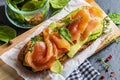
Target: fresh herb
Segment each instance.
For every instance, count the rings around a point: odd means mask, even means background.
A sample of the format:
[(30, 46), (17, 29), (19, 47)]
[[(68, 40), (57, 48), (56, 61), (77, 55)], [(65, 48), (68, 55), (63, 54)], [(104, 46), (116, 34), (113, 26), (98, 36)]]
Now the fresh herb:
[(109, 70), (110, 64), (106, 63), (103, 56), (101, 56), (100, 59), (103, 64), (107, 70), (108, 68)]
[(36, 36), (31, 39), (31, 44), (29, 48), (29, 51), (32, 52), (34, 44), (35, 44), (35, 42), (39, 41), (43, 41), (43, 38), (42, 37), (38, 37)]
[(71, 35), (68, 29), (63, 27), (59, 29), (59, 33), (61, 37), (62, 37), (68, 41), (72, 44), (73, 44), (73, 43), (71, 39)]
[(120, 24), (120, 13), (114, 12), (113, 12), (109, 14), (108, 15), (115, 24)]
[(8, 26), (0, 26), (0, 45), (1, 45), (6, 42), (7, 42), (12, 39), (16, 37), (16, 31), (12, 28)]
[(107, 34), (107, 33), (111, 32), (111, 30), (109, 26), (110, 24), (110, 19), (107, 15), (103, 20), (103, 24), (104, 28), (103, 30), (103, 34)]
[(71, 0), (50, 0), (50, 3), (53, 8), (62, 8)]
[[(109, 76), (111, 79), (112, 80), (117, 80), (117, 78), (116, 78), (114, 70), (111, 68), (109, 63), (108, 62), (112, 59), (112, 55), (111, 54), (106, 58), (105, 58), (102, 56), (100, 56), (100, 60), (102, 63), (104, 67), (105, 71)], [(103, 80), (105, 77), (106, 76), (102, 74), (100, 77), (100, 80)], [(112, 66), (112, 65), (111, 64), (111, 66)]]
[(118, 38), (116, 38), (114, 39), (116, 44), (118, 44), (120, 42)]

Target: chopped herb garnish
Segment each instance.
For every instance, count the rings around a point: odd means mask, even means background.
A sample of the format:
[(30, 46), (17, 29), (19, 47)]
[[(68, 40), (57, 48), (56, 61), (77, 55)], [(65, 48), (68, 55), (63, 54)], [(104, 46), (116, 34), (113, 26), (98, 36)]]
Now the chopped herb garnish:
[(105, 40), (106, 44), (110, 44), (110, 40), (107, 38), (109, 37), (105, 38)]
[(108, 68), (109, 70), (110, 64), (106, 63), (103, 56), (101, 56), (100, 59), (103, 64), (107, 70)]
[(31, 44), (29, 48), (29, 51), (32, 52), (34, 44), (35, 44), (35, 42), (39, 41), (43, 41), (43, 38), (42, 37), (38, 37), (36, 36), (31, 39)]
[(120, 42), (118, 38), (116, 38), (114, 39), (116, 44), (118, 44)]
[(43, 39), (44, 38), (40, 37), (35, 36), (35, 37), (31, 39), (31, 40), (35, 42), (38, 41), (43, 41)]

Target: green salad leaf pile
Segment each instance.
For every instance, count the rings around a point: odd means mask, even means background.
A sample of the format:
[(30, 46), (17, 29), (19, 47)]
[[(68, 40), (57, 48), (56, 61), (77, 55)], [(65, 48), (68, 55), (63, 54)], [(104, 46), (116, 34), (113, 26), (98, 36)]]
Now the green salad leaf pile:
[[(38, 24), (44, 20), (51, 16), (53, 16), (57, 13), (61, 11), (70, 0), (7, 0), (7, 4), (10, 5), (12, 5), (16, 10), (17, 11), (11, 10), (14, 8), (9, 8), (8, 6), (7, 12), (10, 17), (13, 21), (14, 22), (17, 24), (21, 25), (22, 24), (26, 25), (25, 28), (27, 25), (32, 27), (33, 26), (37, 25)], [(31, 12), (32, 11), (36, 13), (32, 13), (28, 14), (30, 13), (25, 14), (22, 12), (19, 11)], [(49, 9), (50, 8), (53, 10), (50, 10), (51, 12), (48, 11)], [(42, 10), (37, 10), (40, 9)], [(35, 12), (36, 11), (38, 12)]]
[(7, 0), (8, 5), (9, 4), (12, 4), (15, 8), (23, 11), (32, 11), (38, 9), (42, 6), (43, 6), (46, 1), (47, 0)]
[[(49, 2), (48, 4), (47, 0), (7, 0), (7, 4), (13, 6), (14, 8), (9, 7), (7, 8), (7, 12), (11, 19), (15, 22), (21, 25), (22, 24), (24, 24), (30, 26), (31, 24), (31, 26), (36, 25), (43, 21), (46, 17), (47, 15), (46, 14), (49, 8)], [(31, 23), (31, 21), (34, 21), (32, 25)], [(13, 10), (15, 7), (16, 10), (15, 11)], [(30, 11), (35, 11), (33, 13)], [(25, 13), (25, 12), (31, 12), (29, 13)], [(24, 12), (23, 12), (21, 11), (26, 11)], [(45, 5), (47, 6), (44, 6)], [(39, 9), (41, 10), (38, 10)], [(40, 15), (37, 15), (38, 14)]]
[(16, 31), (12, 28), (8, 26), (0, 26), (0, 45), (5, 44), (3, 43), (7, 42), (12, 39), (16, 37)]

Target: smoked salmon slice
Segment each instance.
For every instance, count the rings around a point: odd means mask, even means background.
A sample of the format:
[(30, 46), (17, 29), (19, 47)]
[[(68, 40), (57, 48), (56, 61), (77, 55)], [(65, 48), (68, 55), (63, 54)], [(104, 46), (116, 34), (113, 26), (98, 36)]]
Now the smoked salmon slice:
[(80, 37), (80, 33), (77, 28), (78, 28), (78, 23), (76, 23), (78, 22), (74, 23), (68, 27), (68, 28), (70, 32), (72, 37), (72, 41), (74, 41), (74, 42), (78, 40)]
[[(80, 38), (80, 34), (82, 34), (85, 30), (87, 26), (87, 25), (91, 18), (90, 17), (89, 12), (85, 9), (83, 9), (81, 10), (75, 14), (73, 14), (75, 15), (71, 17), (74, 19), (77, 19), (76, 22), (75, 22), (67, 28), (69, 29), (72, 36), (72, 41), (76, 41)], [(84, 6), (84, 8), (85, 8), (85, 7)]]
[(55, 43), (55, 45), (56, 45), (58, 49), (67, 49), (69, 52), (70, 48), (70, 43), (64, 39), (60, 37), (59, 33), (55, 32), (57, 33), (55, 33), (50, 36), (53, 43)]
[[(51, 30), (50, 28), (45, 28), (42, 33), (43, 34), (41, 34), (44, 39), (42, 40), (44, 41), (36, 41), (33, 46), (32, 52), (30, 52), (28, 48), (30, 47), (31, 43), (31, 41), (28, 42), (26, 50), (28, 50), (25, 52), (27, 52), (25, 56), (25, 59), (21, 58), (18, 59), (21, 61), (25, 61), (30, 67), (36, 71), (40, 71), (48, 69), (50, 69), (51, 66), (56, 59), (58, 59), (59, 56), (70, 51), (71, 44), (68, 41), (61, 37), (61, 34), (60, 36), (59, 32)], [(83, 9), (82, 9), (76, 13), (73, 14), (70, 18), (71, 21), (74, 21), (68, 25), (64, 28), (68, 28), (69, 32), (70, 30), (72, 41), (84, 40), (88, 38), (97, 28), (98, 30), (99, 25), (101, 21), (102, 16), (103, 18), (102, 12), (98, 7), (94, 6), (94, 7), (92, 6), (88, 7), (83, 7)], [(92, 3), (93, 0), (86, 0), (90, 3)], [(61, 28), (61, 25), (59, 25), (58, 29)]]
[(82, 35), (81, 36), (81, 40), (84, 40), (92, 34), (92, 32), (93, 32), (100, 26), (98, 26), (100, 22), (96, 20), (91, 20), (88, 24), (87, 28), (86, 29)]

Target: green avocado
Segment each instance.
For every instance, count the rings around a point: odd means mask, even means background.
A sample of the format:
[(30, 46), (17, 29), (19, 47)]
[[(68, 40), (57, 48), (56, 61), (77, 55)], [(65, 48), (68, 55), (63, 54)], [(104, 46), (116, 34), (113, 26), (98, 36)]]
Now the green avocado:
[(101, 21), (101, 22), (98, 29), (94, 32), (88, 37), (87, 42), (89, 42), (89, 41), (97, 39), (102, 33), (103, 29), (103, 21)]
[(60, 73), (58, 74), (62, 73), (62, 69), (63, 69), (62, 65), (59, 60), (56, 60), (51, 67), (50, 70), (55, 73)]
[(77, 52), (86, 41), (87, 40), (81, 41), (79, 40), (78, 42), (70, 47), (70, 50), (67, 54), (69, 58), (72, 58)]
[(83, 41), (79, 41), (75, 44), (71, 46), (70, 50), (67, 54), (69, 58), (71, 58), (75, 55), (82, 45), (90, 41), (94, 40), (99, 37), (102, 33), (103, 27), (102, 20), (101, 22), (98, 29), (90, 35), (87, 39)]

